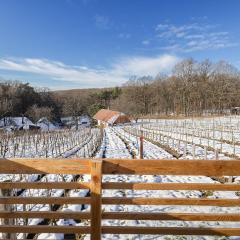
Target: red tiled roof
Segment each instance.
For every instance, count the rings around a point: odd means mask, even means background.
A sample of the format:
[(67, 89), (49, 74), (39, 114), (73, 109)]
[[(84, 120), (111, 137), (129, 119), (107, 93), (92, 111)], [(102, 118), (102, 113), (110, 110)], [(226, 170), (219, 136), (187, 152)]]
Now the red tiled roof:
[[(112, 117), (116, 117), (116, 121), (119, 115), (120, 118), (123, 114), (124, 115), (123, 113), (116, 111), (114, 111), (106, 109), (102, 109), (100, 110), (95, 114), (93, 118), (97, 120), (104, 121), (102, 122), (107, 122), (112, 119), (114, 118)], [(125, 117), (125, 121), (123, 122), (128, 122), (130, 121), (126, 115)], [(122, 121), (124, 120), (123, 118)]]
[(110, 120), (113, 117), (120, 114), (120, 112), (110, 110), (106, 109), (102, 109), (100, 110), (95, 114), (93, 118), (97, 120), (106, 121)]

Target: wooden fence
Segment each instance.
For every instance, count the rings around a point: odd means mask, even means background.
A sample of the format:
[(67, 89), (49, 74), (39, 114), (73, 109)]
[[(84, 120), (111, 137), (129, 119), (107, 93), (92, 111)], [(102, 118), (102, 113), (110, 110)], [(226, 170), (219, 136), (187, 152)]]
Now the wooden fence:
[[(107, 212), (103, 211), (104, 205), (184, 205), (230, 207), (240, 207), (240, 198), (228, 199), (198, 198), (157, 198), (149, 197), (145, 198), (141, 197), (102, 197), (102, 189), (162, 190), (194, 190), (227, 191), (240, 191), (240, 184), (196, 183), (143, 183), (121, 182), (102, 182), (102, 175), (120, 175), (124, 174), (139, 175), (165, 175), (214, 176), (218, 177), (225, 176), (240, 176), (240, 161), (233, 160), (153, 160), (92, 159), (0, 159), (0, 174), (82, 174), (91, 174), (91, 182), (0, 182), (0, 189), (44, 189), (90, 189), (91, 194), (90, 197), (31, 197), (0, 196), (0, 206), (8, 206), (14, 204), (87, 204), (91, 205), (91, 212), (31, 211), (12, 211), (7, 208), (0, 212), (0, 218), (4, 220), (0, 226), (0, 232), (5, 233), (57, 233), (90, 234), (92, 240), (100, 240), (102, 234), (139, 234), (172, 235), (205, 235), (240, 236), (240, 223), (239, 228), (221, 227), (216, 227), (212, 228), (206, 227), (150, 227), (128, 226), (104, 226), (102, 220), (110, 219), (118, 220), (122, 219), (131, 220), (192, 221), (211, 221), (236, 222), (240, 221), (240, 212), (230, 213), (183, 213), (179, 212), (175, 213), (129, 212)], [(37, 225), (12, 225), (9, 220), (7, 225), (5, 220), (16, 218), (31, 218), (90, 220), (90, 226), (59, 226)]]

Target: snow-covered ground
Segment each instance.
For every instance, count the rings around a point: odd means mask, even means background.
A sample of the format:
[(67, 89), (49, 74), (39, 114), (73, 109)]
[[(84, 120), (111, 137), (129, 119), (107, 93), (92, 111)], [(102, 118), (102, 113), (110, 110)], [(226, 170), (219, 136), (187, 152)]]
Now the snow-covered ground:
[[(108, 205), (104, 207), (103, 211), (118, 211), (122, 212), (126, 211), (135, 212), (181, 212), (189, 213), (193, 212), (212, 213), (227, 213), (231, 212), (233, 213), (240, 212), (240, 207), (227, 207), (223, 208), (219, 207), (182, 206), (150, 206)], [(226, 222), (201, 222), (167, 221), (145, 221), (139, 220), (135, 221), (123, 220), (103, 220), (103, 225), (112, 226), (131, 226), (174, 227), (189, 227), (187, 226), (195, 227), (199, 226), (204, 227), (240, 227), (240, 223)], [(102, 146), (106, 153), (110, 152), (110, 155), (106, 154), (105, 157), (111, 157), (120, 158), (126, 155), (126, 150), (124, 150), (124, 145), (121, 143), (117, 134), (120, 134), (121, 138), (126, 140), (136, 152), (137, 151), (139, 143), (136, 137), (128, 133), (124, 132), (123, 128), (119, 127), (105, 129), (105, 141)], [(212, 183), (216, 182), (209, 177), (201, 176), (197, 176), (193, 177), (189, 176), (140, 176), (111, 175), (107, 176), (104, 176), (103, 181), (110, 182), (160, 182), (202, 183)], [(144, 190), (138, 191), (134, 190), (103, 190), (103, 197), (110, 197), (114, 196), (123, 197), (141, 197), (182, 198), (202, 198), (205, 192), (197, 191), (156, 191)], [(130, 235), (104, 235), (103, 239), (148, 239), (224, 239), (219, 237), (192, 237), (180, 238), (168, 236)], [(171, 159), (175, 158), (162, 149), (151, 143), (145, 140), (144, 143), (144, 158), (149, 159)], [(229, 198), (238, 199), (239, 197), (233, 192), (213, 192), (209, 194), (209, 198)], [(113, 154), (114, 149), (117, 151)]]
[[(65, 145), (67, 140), (69, 140), (68, 137), (72, 136), (72, 148), (60, 146), (58, 147), (63, 151), (58, 157), (62, 158), (66, 158), (77, 157), (82, 158), (87, 156), (90, 157), (94, 154), (98, 143), (101, 139), (100, 130), (98, 129), (93, 129), (89, 132), (90, 131), (85, 128), (75, 132), (70, 131), (68, 132), (64, 132), (66, 139), (63, 141), (58, 141)], [(68, 182), (75, 181), (81, 178), (81, 176), (76, 179), (76, 176), (70, 175), (63, 175), (49, 174), (45, 175), (31, 174), (33, 175), (19, 174), (12, 175), (10, 174), (0, 174), (0, 182), (6, 181), (10, 181), (17, 182), (21, 181), (32, 182), (38, 181), (45, 182)], [(54, 189), (50, 190), (44, 189), (16, 189), (13, 194), (17, 196), (26, 197), (47, 197), (45, 196), (59, 197), (63, 196), (66, 192), (62, 189)], [(50, 205), (38, 204), (29, 204), (24, 207), (21, 205), (15, 205), (14, 209), (18, 211), (47, 211), (51, 210)], [(64, 239), (62, 234), (53, 234), (43, 235), (41, 234), (37, 239)], [(78, 211), (82, 210), (82, 206), (74, 205), (70, 206), (61, 206), (58, 211), (64, 211), (68, 210), (73, 211)], [(73, 190), (68, 192), (69, 196), (78, 196), (85, 197), (88, 191), (84, 190)], [(28, 219), (27, 224), (31, 225), (41, 224), (44, 219), (37, 218), (39, 219)], [(60, 138), (62, 134), (50, 133), (52, 134), (42, 136), (48, 136), (53, 142), (55, 137)], [(64, 221), (60, 220), (56, 223), (60, 225), (64, 224), (69, 225), (74, 220)], [(25, 151), (24, 157), (32, 157), (32, 153), (29, 151)], [(22, 225), (27, 225), (23, 220), (18, 220), (15, 224)], [(19, 239), (25, 239), (24, 234), (20, 234), (16, 237)], [(9, 157), (14, 157), (10, 153), (12, 153), (10, 150), (9, 153)], [(55, 157), (55, 155), (48, 154), (50, 155), (47, 157)], [(32, 136), (32, 138), (36, 138), (39, 136), (37, 135)], [(21, 137), (26, 138), (26, 135)], [(29, 149), (30, 144), (28, 144)], [(1, 238), (1, 232), (0, 235)]]
[[(131, 159), (134, 157), (139, 158), (139, 138), (136, 133), (140, 128), (150, 134), (148, 136), (152, 141), (144, 140), (144, 159), (177, 159), (165, 148), (161, 148), (153, 142), (159, 142), (164, 146), (169, 147), (181, 155), (179, 158), (198, 159), (204, 159), (205, 155), (209, 159), (213, 159), (217, 156), (214, 150), (203, 148), (209, 146), (213, 148), (222, 148), (223, 152), (232, 153), (232, 143), (226, 141), (232, 141), (233, 137), (235, 142), (240, 141), (239, 132), (239, 124), (240, 118), (217, 118), (213, 123), (213, 119), (189, 120), (161, 120), (127, 126), (115, 127), (109, 127), (105, 129), (101, 146), (95, 156), (97, 158), (122, 158)], [(132, 197), (191, 198), (199, 198), (206, 197), (220, 199), (218, 198), (239, 199), (239, 195), (234, 192), (177, 191), (131, 190), (103, 190), (103, 197), (110, 197), (114, 196), (123, 197)], [(141, 206), (121, 205), (103, 205), (103, 211), (153, 212), (172, 213), (176, 212), (187, 213), (240, 213), (240, 207), (217, 207), (211, 206), (207, 207), (197, 206), (151, 206), (145, 205)], [(144, 221), (140, 220), (136, 221), (118, 220), (103, 220), (103, 225), (108, 226), (133, 226), (172, 227), (240, 227), (240, 222), (209, 222), (165, 221)], [(109, 182), (140, 182), (149, 183), (158, 182), (201, 183), (219, 183), (209, 177), (205, 176), (145, 176), (117, 175), (104, 175), (102, 181)], [(113, 240), (117, 239), (122, 240), (132, 239), (137, 240), (163, 239), (167, 240), (172, 239), (202, 239), (240, 239), (232, 237), (200, 237), (164, 236), (138, 235), (103, 235), (103, 239)], [(91, 142), (91, 135), (87, 134), (80, 144), (62, 153), (63, 157), (80, 156), (88, 156), (86, 153), (87, 149), (85, 143)], [(25, 190), (21, 196), (45, 196), (50, 194), (50, 196), (61, 196), (64, 190), (46, 191), (32, 191)], [(59, 211), (89, 211), (89, 206), (75, 205), (64, 205)], [(87, 221), (78, 222), (66, 219), (57, 221), (57, 225), (77, 225), (75, 226), (90, 225)], [(40, 234), (37, 239), (64, 239), (64, 234)], [(29, 181), (35, 181), (40, 176), (36, 175), (27, 176), (15, 176), (14, 181), (23, 181), (27, 179)], [(89, 194), (88, 190), (73, 190), (68, 192), (69, 196), (86, 196)], [(41, 178), (41, 181), (61, 181), (60, 176), (52, 175), (47, 175)], [(41, 211), (48, 210), (50, 206), (37, 205), (33, 206), (28, 206), (32, 209)], [(218, 156), (221, 159), (231, 159), (231, 157), (221, 152)], [(30, 219), (28, 224), (34, 224), (39, 223), (42, 219)], [(68, 175), (64, 175), (64, 181), (72, 181), (73, 176)], [(202, 128), (209, 132), (210, 140), (207, 139), (208, 134), (200, 133)], [(82, 176), (82, 181), (90, 181), (90, 176)], [(239, 146), (236, 143), (235, 150), (235, 155), (239, 154), (238, 150)], [(215, 130), (213, 135), (210, 129), (214, 127)], [(1, 178), (0, 182), (7, 178)], [(85, 240), (90, 238), (86, 235)], [(168, 140), (165, 136), (169, 136)]]

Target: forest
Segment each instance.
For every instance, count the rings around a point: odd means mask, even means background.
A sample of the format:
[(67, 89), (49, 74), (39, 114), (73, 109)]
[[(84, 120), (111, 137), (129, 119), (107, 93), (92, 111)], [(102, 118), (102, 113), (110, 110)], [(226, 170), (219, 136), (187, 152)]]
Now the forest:
[(213, 63), (208, 60), (199, 62), (192, 59), (185, 59), (177, 64), (170, 74), (163, 74), (160, 73), (156, 76), (141, 76), (131, 76), (129, 80), (124, 84), (118, 87), (103, 89), (92, 89), (57, 91), (51, 91), (47, 89), (39, 88), (35, 88), (26, 83), (15, 81), (6, 81), (2, 80), (0, 83), (0, 117), (13, 116), (26, 116), (35, 121), (42, 117), (46, 117), (53, 121), (57, 121), (63, 116), (78, 116), (82, 114), (88, 114), (92, 117), (100, 108), (108, 108), (121, 111), (135, 117), (150, 115), (161, 115), (184, 116), (201, 115), (205, 113), (216, 114), (222, 114), (227, 109), (240, 106), (240, 73), (235, 67), (224, 61)]

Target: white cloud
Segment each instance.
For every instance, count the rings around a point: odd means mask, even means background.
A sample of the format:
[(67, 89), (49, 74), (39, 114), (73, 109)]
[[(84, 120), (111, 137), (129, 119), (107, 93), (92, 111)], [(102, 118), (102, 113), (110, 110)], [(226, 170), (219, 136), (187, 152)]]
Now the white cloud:
[(201, 39), (205, 38), (205, 35), (201, 34), (193, 34), (191, 35), (192, 34), (185, 36), (185, 39)]
[(127, 39), (131, 38), (131, 34), (129, 33), (120, 33), (118, 36), (118, 37), (123, 39)]
[(169, 27), (169, 25), (167, 24), (158, 24), (156, 28), (155, 29), (156, 31), (168, 29)]
[(166, 73), (171, 71), (173, 67), (173, 66), (181, 59), (173, 55), (159, 55), (161, 56), (153, 57), (137, 57), (125, 58), (120, 61), (116, 64), (114, 65), (113, 70), (116, 73), (120, 75), (124, 74), (126, 76), (137, 75), (141, 76), (146, 75), (150, 75), (154, 76), (158, 74), (160, 72), (164, 72)]
[(166, 73), (170, 72), (173, 66), (180, 60), (178, 57), (171, 55), (160, 55), (162, 56), (150, 57), (145, 57), (139, 56), (122, 58), (118, 60), (108, 68), (96, 69), (83, 66), (72, 66), (56, 61), (51, 61), (47, 59), (39, 59), (27, 58), (23, 59), (9, 58), (0, 58), (0, 69), (11, 71), (29, 73), (48, 77), (55, 80), (79, 84), (79, 87), (107, 87), (120, 85), (127, 81), (131, 75), (136, 75), (140, 76), (145, 75), (150, 75), (154, 76), (160, 72), (164, 72)]
[[(187, 52), (203, 50), (212, 49), (216, 49), (232, 47), (239, 45), (237, 43), (232, 41), (230, 37), (230, 33), (226, 31), (218, 31), (218, 25), (207, 24), (206, 22), (202, 23), (200, 22), (191, 23), (180, 25), (176, 25), (168, 23), (169, 24), (158, 24), (155, 29), (156, 35), (155, 41), (161, 41), (161, 49), (168, 49), (174, 51), (178, 51)], [(170, 41), (173, 44), (169, 44)]]
[(142, 44), (145, 45), (149, 45), (150, 43), (150, 41), (149, 40), (146, 40), (142, 41)]

